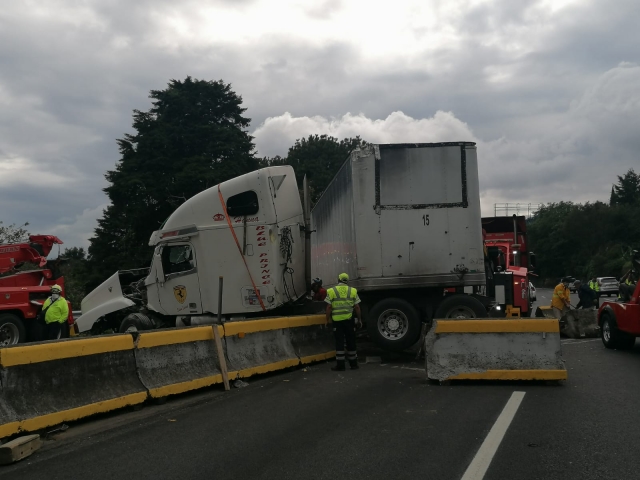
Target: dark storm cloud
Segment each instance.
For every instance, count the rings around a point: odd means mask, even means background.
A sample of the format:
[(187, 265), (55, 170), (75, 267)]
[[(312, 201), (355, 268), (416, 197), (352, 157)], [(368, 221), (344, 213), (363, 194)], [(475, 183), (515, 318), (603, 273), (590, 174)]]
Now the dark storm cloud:
[[(346, 112), (365, 115), (338, 132), (384, 134), (382, 128), (392, 128), (393, 122), (374, 123), (399, 110), (414, 118), (420, 128), (471, 136), (478, 141), (485, 201), (605, 198), (616, 175), (637, 164), (638, 138), (633, 126), (640, 120), (637, 91), (639, 43), (637, 2), (575, 2), (552, 15), (543, 2), (492, 1), (473, 6), (457, 2), (458, 10), (443, 16), (445, 25), (415, 27), (411, 52), (399, 47), (392, 53), (373, 57), (365, 42), (354, 42), (350, 30), (321, 39), (284, 31), (245, 36), (271, 22), (268, 17), (238, 25), (237, 37), (212, 40), (195, 35), (201, 7), (216, 13), (237, 12), (247, 20), (259, 1), (174, 2), (145, 0), (138, 2), (45, 2), (27, 7), (14, 2), (0, 12), (0, 198), (4, 223), (29, 221), (41, 234), (58, 226), (57, 235), (86, 239), (92, 220), (106, 203), (104, 174), (119, 158), (115, 139), (131, 131), (132, 109), (149, 109), (148, 90), (164, 88), (171, 78), (224, 79), (242, 96), (255, 130), (269, 117), (292, 116), (270, 125), (271, 138), (256, 143), (265, 152), (286, 154), (294, 131), (301, 136), (313, 132), (304, 130), (343, 121)], [(330, 1), (291, 7), (327, 29), (345, 13), (347, 2)], [(397, 30), (371, 28), (370, 39), (393, 44)], [(439, 30), (456, 33), (439, 44), (431, 34)], [(310, 122), (295, 123), (295, 118), (322, 116), (324, 120)], [(455, 2), (433, 2), (445, 9)], [(354, 29), (360, 18), (348, 18)]]

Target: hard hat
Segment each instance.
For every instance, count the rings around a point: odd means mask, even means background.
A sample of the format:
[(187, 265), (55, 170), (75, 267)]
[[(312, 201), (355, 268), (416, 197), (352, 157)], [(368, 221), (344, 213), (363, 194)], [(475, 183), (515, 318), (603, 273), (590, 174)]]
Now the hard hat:
[(53, 292), (58, 291), (56, 292), (60, 293), (62, 289), (61, 288), (59, 285), (56, 284), (50, 287), (51, 292)]
[(317, 284), (321, 286), (323, 282), (321, 278), (317, 277), (312, 280), (312, 285), (315, 284)]
[(338, 275), (338, 280), (341, 281), (347, 282), (349, 279), (349, 277), (347, 273), (342, 273)]

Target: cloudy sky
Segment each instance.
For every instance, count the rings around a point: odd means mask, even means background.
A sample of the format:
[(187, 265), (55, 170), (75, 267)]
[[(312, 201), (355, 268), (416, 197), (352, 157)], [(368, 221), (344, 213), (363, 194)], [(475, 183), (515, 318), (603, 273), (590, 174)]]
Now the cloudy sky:
[(259, 156), (284, 154), (298, 137), (324, 132), (340, 138), (358, 135), (371, 142), (476, 141), (478, 146), (483, 214), (493, 214), (494, 202), (525, 203), (608, 200), (612, 182), (630, 168), (640, 169), (640, 3), (636, 0), (519, 0), (402, 0), (374, 2), (364, 0), (268, 1), (259, 0), (139, 1), (110, 0), (4, 1), (0, 14), (0, 220), (6, 224), (29, 222), (32, 233), (55, 233), (69, 246), (86, 246), (106, 203), (104, 173), (119, 160), (115, 139), (131, 132), (132, 109), (148, 110), (150, 89), (164, 89), (170, 79), (194, 78), (229, 82), (243, 98)]

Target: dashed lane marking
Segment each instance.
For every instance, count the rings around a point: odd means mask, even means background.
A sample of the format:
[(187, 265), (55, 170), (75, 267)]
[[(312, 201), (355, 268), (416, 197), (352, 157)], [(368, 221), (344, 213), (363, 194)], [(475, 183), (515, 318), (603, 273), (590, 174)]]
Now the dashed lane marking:
[(514, 391), (512, 394), (475, 456), (471, 463), (464, 474), (461, 480), (481, 480), (483, 479), (492, 460), (526, 393)]

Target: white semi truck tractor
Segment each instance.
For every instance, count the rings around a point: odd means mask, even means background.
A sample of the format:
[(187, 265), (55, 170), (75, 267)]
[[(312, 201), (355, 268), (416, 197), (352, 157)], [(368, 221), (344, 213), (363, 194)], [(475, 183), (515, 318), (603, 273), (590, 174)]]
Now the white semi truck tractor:
[(154, 249), (150, 268), (117, 272), (84, 298), (81, 305), (82, 315), (77, 324), (79, 332), (92, 330), (97, 333), (108, 329), (123, 332), (134, 326), (138, 330), (213, 323), (218, 312), (219, 277), (224, 278), (221, 313), (227, 318), (246, 318), (271, 315), (279, 307), (290, 304), (305, 295), (305, 237), (303, 211), (294, 172), (290, 166), (264, 168), (235, 178), (208, 189), (187, 200), (168, 218), (160, 230), (152, 233), (149, 243)]
[(336, 284), (338, 273), (349, 273), (351, 285), (358, 289), (369, 334), (376, 343), (392, 351), (407, 348), (419, 339), (422, 325), (434, 318), (480, 318), (495, 301), (483, 295), (486, 282), (479, 197), (478, 170), (475, 144), (468, 142), (449, 143), (373, 145), (353, 152), (345, 162), (310, 213), (305, 215), (292, 166), (269, 167), (237, 177), (204, 191), (183, 203), (151, 237), (149, 244), (155, 249), (149, 269), (119, 271), (83, 299), (78, 330), (98, 333), (107, 329), (123, 332), (135, 327), (139, 330), (214, 323), (218, 310), (219, 277), (224, 277), (221, 312), (225, 319), (255, 318), (322, 311), (322, 304), (310, 305), (304, 301), (311, 277), (322, 277), (327, 287)]

